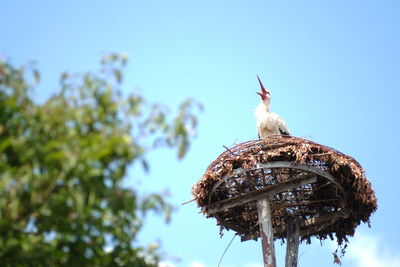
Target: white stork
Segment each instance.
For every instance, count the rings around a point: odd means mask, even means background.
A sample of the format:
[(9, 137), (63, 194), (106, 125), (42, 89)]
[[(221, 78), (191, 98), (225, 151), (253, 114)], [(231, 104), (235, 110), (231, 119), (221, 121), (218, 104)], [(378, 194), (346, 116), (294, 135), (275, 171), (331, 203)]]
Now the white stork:
[(281, 118), (278, 114), (270, 112), (270, 105), (271, 95), (270, 91), (265, 89), (263, 85), (258, 76), (257, 76), (261, 89), (261, 93), (257, 92), (257, 94), (261, 96), (261, 101), (254, 111), (256, 119), (257, 129), (259, 138), (263, 138), (267, 137), (271, 135), (290, 135), (286, 122)]

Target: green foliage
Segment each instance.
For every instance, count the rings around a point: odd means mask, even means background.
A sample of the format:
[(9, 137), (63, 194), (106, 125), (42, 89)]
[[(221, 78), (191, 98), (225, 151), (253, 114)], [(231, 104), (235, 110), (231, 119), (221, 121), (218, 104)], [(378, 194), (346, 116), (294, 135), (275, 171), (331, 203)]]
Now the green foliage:
[(159, 193), (141, 197), (134, 189), (122, 187), (121, 183), (126, 174), (127, 166), (136, 161), (141, 162), (144, 168), (148, 169), (145, 153), (151, 149), (162, 145), (177, 149), (179, 159), (185, 156), (198, 121), (192, 111), (201, 105), (192, 100), (183, 102), (176, 116), (172, 118), (169, 110), (161, 104), (149, 104), (139, 95), (123, 96), (120, 87), (123, 80), (123, 68), (127, 62), (127, 56), (112, 54), (104, 57), (101, 63), (101, 70), (95, 73), (74, 74), (63, 73), (60, 80), (61, 90), (41, 105), (32, 100), (31, 93), (41, 77), (33, 64), (17, 68), (6, 62), (0, 62), (0, 266), (156, 266), (159, 259), (156, 247), (143, 248), (136, 244), (136, 236), (142, 227), (145, 214), (150, 210), (165, 216), (166, 221), (170, 219), (171, 207)]

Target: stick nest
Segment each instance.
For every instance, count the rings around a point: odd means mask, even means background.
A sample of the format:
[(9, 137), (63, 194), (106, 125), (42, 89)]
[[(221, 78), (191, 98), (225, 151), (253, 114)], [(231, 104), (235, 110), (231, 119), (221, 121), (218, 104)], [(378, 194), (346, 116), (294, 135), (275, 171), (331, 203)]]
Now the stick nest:
[[(203, 176), (192, 188), (192, 193), (202, 212), (208, 217), (215, 217), (221, 229), (234, 230), (242, 237), (242, 241), (259, 237), (259, 231), (257, 205), (255, 201), (223, 210), (212, 214), (208, 214), (208, 205), (230, 198), (238, 196), (286, 181), (311, 174), (307, 171), (290, 168), (259, 168), (256, 164), (279, 161), (303, 164), (327, 172), (336, 179), (336, 184), (317, 174), (317, 182), (297, 187), (287, 192), (277, 193), (269, 197), (275, 239), (286, 238), (286, 227), (289, 221), (296, 220), (302, 222), (301, 229), (301, 240), (310, 243), (312, 235), (321, 240), (336, 237), (339, 246), (348, 241), (347, 236), (354, 236), (355, 228), (362, 222), (369, 224), (370, 215), (377, 209), (377, 200), (370, 183), (366, 178), (364, 170), (355, 159), (333, 149), (302, 138), (290, 137), (272, 136), (264, 139), (245, 142), (228, 149), (210, 164)], [(334, 217), (330, 220), (318, 220), (329, 214), (338, 214), (345, 211), (346, 216)], [(341, 190), (337, 185), (341, 185)], [(315, 222), (309, 224), (305, 222)]]

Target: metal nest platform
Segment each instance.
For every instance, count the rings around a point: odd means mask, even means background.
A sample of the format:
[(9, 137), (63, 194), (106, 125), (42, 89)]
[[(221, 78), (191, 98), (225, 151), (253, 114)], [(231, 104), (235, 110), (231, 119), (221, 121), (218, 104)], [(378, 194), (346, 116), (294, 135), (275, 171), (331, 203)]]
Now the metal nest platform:
[(366, 178), (363, 169), (355, 159), (336, 150), (305, 139), (293, 137), (272, 136), (264, 139), (245, 142), (228, 149), (210, 164), (202, 178), (193, 186), (192, 192), (197, 203), (203, 213), (208, 217), (215, 217), (221, 229), (230, 229), (236, 231), (243, 241), (260, 237), (260, 226), (257, 205), (257, 201), (265, 198), (269, 201), (274, 239), (285, 239), (290, 224), (296, 222), (299, 228), (299, 239), (310, 243), (312, 235), (321, 240), (328, 238), (336, 238), (339, 245), (348, 241), (347, 236), (354, 236), (355, 228), (362, 222), (369, 224), (369, 217), (377, 208), (377, 200), (370, 183)]

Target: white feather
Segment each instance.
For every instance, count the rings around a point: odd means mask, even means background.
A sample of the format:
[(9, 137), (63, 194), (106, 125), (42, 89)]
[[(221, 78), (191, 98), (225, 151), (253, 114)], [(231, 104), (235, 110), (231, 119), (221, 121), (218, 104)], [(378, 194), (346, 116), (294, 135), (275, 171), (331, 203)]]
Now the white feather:
[(256, 108), (254, 112), (256, 118), (256, 122), (258, 134), (260, 138), (264, 138), (271, 135), (280, 135), (284, 133), (290, 134), (286, 122), (282, 118), (282, 117), (275, 113), (269, 112), (269, 107), (262, 101)]

